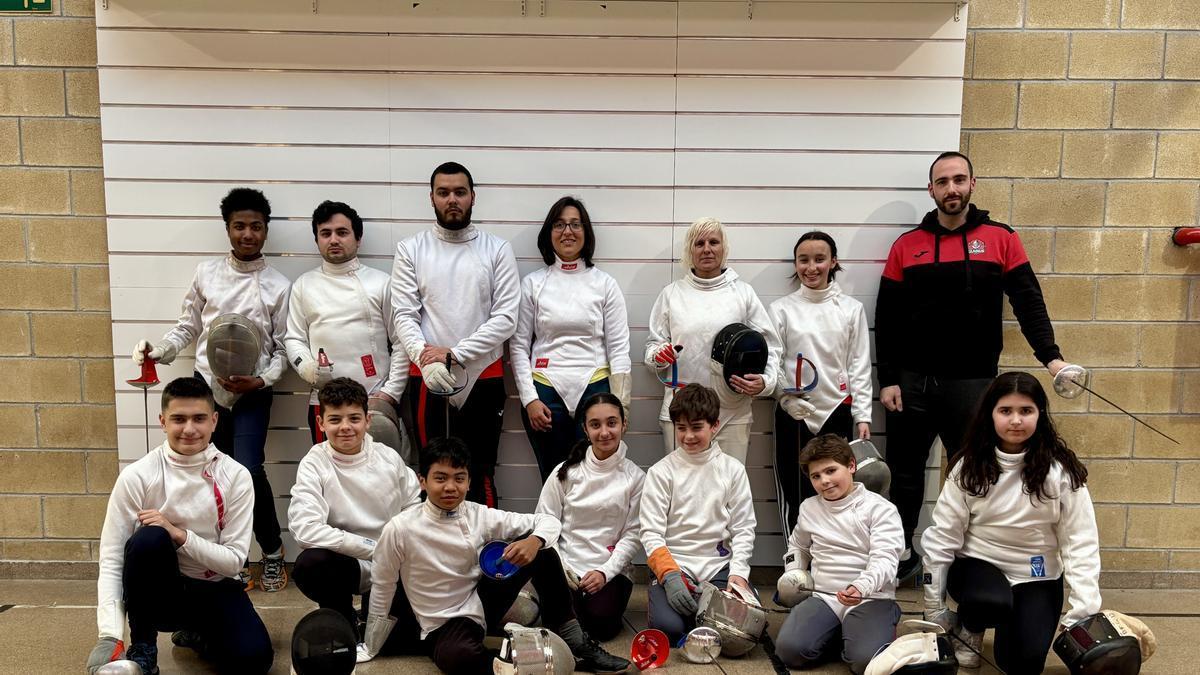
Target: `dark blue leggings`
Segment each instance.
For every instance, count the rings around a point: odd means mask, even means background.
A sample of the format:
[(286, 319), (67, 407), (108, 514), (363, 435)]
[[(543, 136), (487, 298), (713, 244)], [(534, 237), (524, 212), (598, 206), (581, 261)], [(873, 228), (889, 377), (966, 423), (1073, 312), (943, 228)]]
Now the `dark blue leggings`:
[(156, 643), (158, 631), (191, 630), (202, 635), (207, 643), (202, 657), (212, 661), (222, 672), (267, 673), (274, 658), (269, 633), (239, 581), (225, 577), (216, 582), (194, 579), (180, 574), (176, 549), (165, 529), (157, 526), (146, 526), (138, 529), (126, 542), (122, 581), (132, 643)]
[(244, 394), (236, 402), (231, 410), (217, 405), (218, 423), (211, 441), (220, 450), (248, 469), (251, 476), (255, 498), (253, 517), (253, 528), (255, 539), (264, 553), (272, 553), (278, 551), (282, 545), (280, 524), (275, 510), (274, 495), (264, 468), (265, 446), (273, 396), (272, 387), (267, 387)]
[[(583, 420), (572, 417), (577, 411), (568, 411), (566, 403), (553, 387), (535, 381), (534, 384), (540, 401), (547, 406), (552, 416), (551, 429), (547, 431), (535, 431), (530, 424), (527, 411), (522, 406), (521, 413), (526, 432), (537, 460), (543, 483), (548, 479), (555, 466), (565, 460), (572, 446), (585, 437), (582, 425)], [(580, 405), (595, 393), (610, 392), (609, 379), (605, 378), (587, 385), (580, 399)]]

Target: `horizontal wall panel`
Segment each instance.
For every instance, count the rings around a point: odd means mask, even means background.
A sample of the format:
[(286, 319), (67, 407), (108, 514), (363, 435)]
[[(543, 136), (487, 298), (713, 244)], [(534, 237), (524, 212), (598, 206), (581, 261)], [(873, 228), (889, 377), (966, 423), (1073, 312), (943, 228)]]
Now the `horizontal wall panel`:
[(890, 151), (918, 151), (939, 153), (948, 148), (958, 147), (959, 139), (959, 119), (947, 117), (894, 117), (883, 119), (873, 116), (829, 115), (821, 116), (787, 115), (682, 114), (677, 117), (676, 147), (684, 149), (783, 150), (852, 150), (865, 152), (859, 159), (864, 164), (874, 164), (879, 157), (875, 154)]
[(740, 112), (754, 114), (774, 113), (869, 114), (935, 114), (959, 116), (962, 108), (962, 82), (953, 80), (823, 79), (797, 79), (754, 77), (692, 77), (681, 75), (678, 79), (678, 111), (683, 112)]
[(747, 5), (739, 2), (679, 2), (679, 35), (688, 36), (780, 37), (807, 36), (860, 38), (951, 39), (965, 39), (966, 21), (953, 22), (955, 9), (952, 3), (927, 3), (865, 2), (854, 0), (850, 2), (759, 2), (753, 4), (753, 20), (748, 16)]
[(673, 73), (676, 66), (676, 41), (672, 38), (628, 37), (562, 37), (467, 35), (354, 35), (331, 33), (306, 34), (153, 30), (139, 31), (115, 31), (97, 30), (98, 60), (107, 66), (130, 66), (152, 64), (157, 67), (347, 71), (458, 72), (490, 72), (656, 74)]
[(683, 75), (724, 75), (870, 77), (926, 77), (962, 78), (963, 42), (930, 42), (882, 40), (809, 39), (803, 40), (681, 38), (678, 44), (678, 72)]
[[(262, 190), (271, 202), (274, 216), (309, 219), (315, 206), (326, 199), (352, 204), (363, 218), (410, 219), (431, 224), (433, 217), (427, 186), (230, 182), (146, 181), (105, 178), (106, 207), (110, 216), (144, 216), (189, 218), (219, 216), (219, 201), (234, 187), (249, 186)], [(632, 223), (663, 223), (673, 221), (673, 190), (667, 187), (655, 189), (626, 188), (490, 187), (482, 184), (477, 187), (474, 215), (478, 221), (493, 220), (542, 222), (549, 206), (567, 193), (581, 198), (599, 221)]]
[[(915, 226), (933, 205), (925, 190), (890, 190), (868, 189), (831, 190), (815, 189), (721, 189), (701, 188), (676, 191), (674, 196), (676, 203), (675, 217), (678, 222), (690, 222), (698, 218), (710, 216), (729, 222), (788, 223), (820, 225), (825, 224), (890, 224)], [(847, 249), (842, 256), (857, 257), (853, 250)]]
[(744, 187), (845, 187), (904, 188), (927, 184), (927, 168), (939, 153), (917, 154), (861, 154), (778, 152), (754, 153), (693, 151), (678, 153), (675, 176), (676, 185), (711, 187), (725, 186)]
[(99, 72), (104, 105), (260, 106), (445, 110), (518, 110), (643, 111), (674, 112), (676, 79), (672, 76), (645, 77), (447, 73), (433, 75), (415, 74), (244, 71), (142, 70), (102, 65)]
[(610, 0), (602, 3), (570, 0), (551, 0), (544, 15), (540, 15), (537, 4), (527, 6), (523, 17), (521, 0), (424, 0), (420, 2), (395, 2), (391, 0), (322, 0), (314, 12), (311, 3), (292, 0), (256, 0), (252, 4), (235, 0), (174, 0), (167, 11), (157, 0), (129, 0), (111, 3), (109, 11), (98, 13), (98, 26), (147, 28), (163, 25), (194, 28), (230, 28), (260, 30), (469, 34), (475, 33), (581, 34), (586, 35), (674, 35), (676, 24), (676, 3)]
[(106, 107), (101, 114), (105, 141), (287, 144), (406, 146), (549, 148), (598, 148), (673, 149), (676, 117), (666, 114), (480, 112), (390, 112), (378, 110), (334, 110)]

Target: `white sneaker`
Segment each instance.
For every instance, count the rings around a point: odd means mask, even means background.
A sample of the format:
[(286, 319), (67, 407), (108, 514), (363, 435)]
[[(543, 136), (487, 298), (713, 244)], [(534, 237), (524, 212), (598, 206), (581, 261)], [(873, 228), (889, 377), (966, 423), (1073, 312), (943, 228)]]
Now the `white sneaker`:
[(954, 652), (960, 668), (969, 669), (976, 669), (980, 667), (980, 654), (983, 649), (984, 632), (971, 632), (960, 625), (953, 633), (962, 641), (954, 640)]

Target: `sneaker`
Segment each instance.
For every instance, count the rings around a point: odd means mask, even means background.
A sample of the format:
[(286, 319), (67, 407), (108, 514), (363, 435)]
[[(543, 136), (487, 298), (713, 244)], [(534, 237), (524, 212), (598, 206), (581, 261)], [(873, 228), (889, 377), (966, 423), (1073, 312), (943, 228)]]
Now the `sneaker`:
[(903, 586), (916, 578), (921, 570), (921, 558), (914, 550), (907, 559), (903, 559), (899, 562), (897, 574), (897, 586)]
[(260, 585), (265, 592), (277, 592), (282, 590), (286, 587), (288, 580), (285, 561), (282, 547), (279, 552), (273, 556), (264, 555), (261, 561), (262, 569), (260, 577)]
[(246, 592), (251, 591), (255, 585), (253, 577), (247, 562), (239, 573), (238, 577), (238, 581), (242, 583)]
[(159, 675), (160, 671), (157, 665), (158, 648), (156, 644), (141, 643), (132, 644), (126, 651), (124, 658), (137, 664), (141, 669), (142, 675)]
[(976, 669), (980, 667), (980, 654), (983, 649), (984, 632), (973, 632), (960, 625), (953, 633), (959, 639), (954, 641), (954, 652), (960, 668), (971, 669)]
[(559, 628), (556, 632), (568, 646), (576, 660), (575, 670), (604, 674), (626, 673), (632, 665), (629, 660), (615, 656), (606, 651), (599, 643), (584, 632), (577, 620), (572, 619)]
[(181, 630), (172, 633), (171, 640), (172, 644), (178, 647), (191, 649), (199, 654), (203, 654), (207, 646), (206, 641), (201, 634), (195, 631)]

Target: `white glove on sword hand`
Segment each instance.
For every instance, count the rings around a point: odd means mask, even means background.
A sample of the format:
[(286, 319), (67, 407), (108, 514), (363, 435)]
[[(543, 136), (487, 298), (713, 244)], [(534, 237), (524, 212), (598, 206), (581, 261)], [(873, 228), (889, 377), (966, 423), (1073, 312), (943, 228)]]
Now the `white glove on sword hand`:
[(816, 410), (815, 406), (807, 400), (792, 394), (787, 394), (780, 398), (779, 402), (781, 407), (789, 416), (798, 421), (802, 420), (814, 413)]
[(132, 359), (136, 365), (140, 367), (147, 356), (153, 361), (165, 365), (169, 365), (175, 358), (177, 351), (172, 343), (164, 341), (152, 346), (149, 341), (142, 339), (136, 344), (132, 354)]

